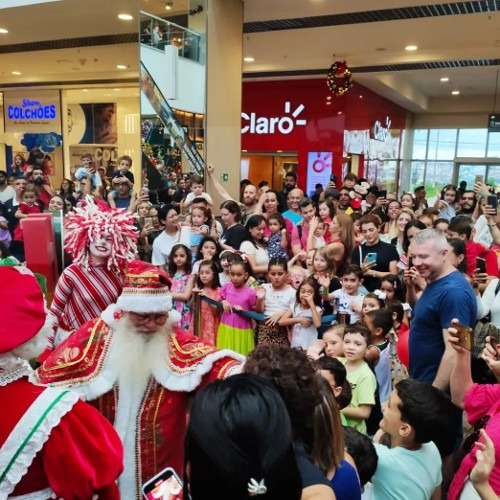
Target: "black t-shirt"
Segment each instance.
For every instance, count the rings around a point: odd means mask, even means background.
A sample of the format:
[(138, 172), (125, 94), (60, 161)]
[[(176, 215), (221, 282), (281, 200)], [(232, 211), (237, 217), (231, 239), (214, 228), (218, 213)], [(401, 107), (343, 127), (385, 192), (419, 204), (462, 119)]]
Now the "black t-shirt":
[(223, 232), (221, 238), (221, 242), (231, 247), (236, 250), (239, 250), (241, 244), (244, 240), (245, 236), (245, 227), (238, 223), (230, 228), (226, 228)]
[[(377, 258), (376, 265), (371, 269), (373, 270), (383, 272), (389, 272), (389, 266), (392, 261), (399, 261), (399, 255), (393, 246), (380, 240), (377, 244), (370, 246), (364, 244), (359, 247), (355, 248), (352, 254), (351, 263), (361, 266), (362, 263), (368, 253), (377, 253)], [(364, 279), (363, 284), (368, 291), (372, 292), (380, 287), (380, 281), (378, 278), (370, 276), (365, 276)]]
[(302, 488), (304, 489), (311, 486), (318, 485), (326, 485), (331, 487), (331, 483), (326, 477), (324, 473), (316, 466), (313, 463), (306, 451), (304, 444), (300, 442), (295, 442), (294, 446), (298, 469), (301, 476), (302, 484)]

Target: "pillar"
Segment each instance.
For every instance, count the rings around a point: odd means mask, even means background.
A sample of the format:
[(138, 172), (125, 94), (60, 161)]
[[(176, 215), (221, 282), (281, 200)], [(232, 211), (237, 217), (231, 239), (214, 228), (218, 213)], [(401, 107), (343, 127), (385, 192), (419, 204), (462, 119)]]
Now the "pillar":
[[(243, 43), (243, 2), (239, 0), (208, 0), (207, 25), (207, 85), (206, 128), (206, 163), (214, 165), (216, 178), (235, 200), (239, 200), (241, 143), (242, 73)], [(209, 180), (206, 188), (214, 198), (214, 207), (216, 214), (222, 200)], [(228, 174), (227, 180), (221, 180), (222, 174)]]

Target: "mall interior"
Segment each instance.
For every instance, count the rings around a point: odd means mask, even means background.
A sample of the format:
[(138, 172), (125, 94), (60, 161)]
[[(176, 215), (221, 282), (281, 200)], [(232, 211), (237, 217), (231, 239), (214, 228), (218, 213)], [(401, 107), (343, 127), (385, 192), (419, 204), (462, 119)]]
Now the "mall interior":
[[(256, 183), (265, 179), (274, 189), (281, 189), (286, 172), (297, 172), (299, 186), (310, 192), (318, 182), (325, 184), (332, 174), (340, 177), (351, 171), (388, 190), (403, 192), (425, 184), (429, 197), (447, 183), (472, 182), (480, 174), (493, 186), (500, 184), (500, 2), (479, 0), (445, 3), (428, 0), (333, 1), (325, 0), (25, 0), (3, 0), (0, 5), (0, 168), (8, 171), (35, 146), (46, 152), (52, 185), (57, 187), (85, 153), (91, 153), (97, 164), (111, 172), (121, 154), (134, 158), (133, 171), (140, 177), (142, 168), (181, 166), (184, 171), (202, 171), (204, 164), (214, 164), (218, 180), (236, 197), (240, 179), (247, 178)], [(335, 92), (327, 86), (327, 75), (334, 72)]]

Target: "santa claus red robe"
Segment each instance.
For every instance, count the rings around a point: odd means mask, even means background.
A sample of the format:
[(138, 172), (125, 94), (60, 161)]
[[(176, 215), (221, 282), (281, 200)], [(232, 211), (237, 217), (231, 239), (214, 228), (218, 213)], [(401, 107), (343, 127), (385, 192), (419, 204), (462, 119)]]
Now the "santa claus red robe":
[(145, 393), (139, 396), (137, 413), (127, 419), (125, 428), (120, 413), (131, 408), (130, 402), (119, 397), (120, 389), (117, 384), (116, 368), (109, 364), (110, 352), (113, 348), (113, 331), (109, 324), (113, 324), (113, 316), (104, 312), (103, 319), (91, 320), (57, 348), (37, 371), (37, 378), (40, 382), (59, 387), (72, 387), (81, 394), (114, 424), (125, 443), (125, 471), (118, 481), (122, 498), (141, 498), (141, 485), (168, 466), (181, 473), (183, 469), (183, 448), (189, 398), (191, 393), (211, 381), (239, 371), (244, 358), (231, 351), (218, 351), (213, 347), (200, 342), (198, 338), (179, 331), (170, 334), (168, 338), (168, 348), (163, 366), (155, 367), (154, 375), (150, 377)]
[(120, 498), (116, 482), (123, 469), (123, 448), (119, 436), (109, 423), (94, 408), (79, 400), (78, 395), (72, 391), (37, 386), (28, 381), (29, 366), (21, 366), (11, 374), (5, 371), (0, 372), (0, 409), (0, 498), (28, 495), (30, 499), (47, 500), (53, 494), (66, 500), (89, 498), (98, 493), (100, 499), (113, 500)]

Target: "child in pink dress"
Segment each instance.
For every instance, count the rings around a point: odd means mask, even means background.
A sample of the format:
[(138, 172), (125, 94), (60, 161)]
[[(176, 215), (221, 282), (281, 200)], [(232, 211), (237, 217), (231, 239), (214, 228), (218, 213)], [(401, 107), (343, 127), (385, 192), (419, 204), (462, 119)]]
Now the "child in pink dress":
[[(200, 264), (196, 284), (196, 288), (192, 290), (217, 301), (221, 301), (219, 279), (217, 266), (213, 260), (203, 260)], [(202, 299), (200, 309), (200, 317), (201, 329), (200, 336), (203, 341), (211, 345), (216, 346), (217, 331), (220, 323), (220, 313), (217, 307)], [(194, 317), (190, 331), (192, 334), (194, 330), (194, 322), (198, 319)]]
[(245, 285), (249, 275), (248, 263), (242, 261), (234, 260), (231, 265), (229, 271), (231, 282), (225, 285), (221, 289), (221, 296), (224, 310), (218, 330), (216, 346), (220, 349), (230, 349), (246, 356), (255, 346), (254, 333), (251, 319), (242, 316), (232, 311), (235, 310), (256, 310), (262, 313), (264, 302), (264, 295), (258, 297), (255, 289)]

